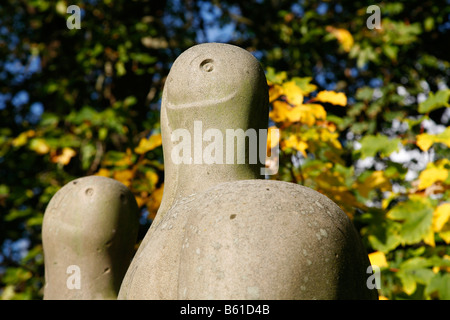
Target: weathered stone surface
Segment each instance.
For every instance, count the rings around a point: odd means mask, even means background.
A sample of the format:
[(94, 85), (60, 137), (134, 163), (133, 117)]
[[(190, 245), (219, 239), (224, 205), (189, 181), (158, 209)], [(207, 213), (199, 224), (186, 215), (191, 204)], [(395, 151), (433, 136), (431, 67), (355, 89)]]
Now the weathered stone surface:
[(193, 197), (188, 203), (176, 206), (167, 214), (171, 216), (188, 212), (180, 253), (177, 298), (182, 299), (368, 299), (377, 297), (376, 291), (369, 290), (366, 285), (367, 278), (366, 269), (370, 265), (367, 255), (351, 222), (340, 208), (325, 196), (311, 189), (296, 184), (277, 181), (244, 180), (232, 183), (223, 183)]
[[(248, 160), (248, 146), (244, 147), (246, 158), (245, 164), (237, 164), (236, 157), (233, 166), (225, 163), (211, 165), (204, 162), (198, 163), (175, 165), (171, 158), (173, 148), (176, 143), (171, 140), (174, 129), (187, 129), (194, 137), (194, 121), (201, 121), (203, 133), (209, 129), (217, 129), (226, 137), (226, 129), (267, 129), (268, 121), (268, 95), (266, 79), (262, 68), (257, 60), (248, 51), (232, 45), (216, 43), (207, 43), (194, 46), (182, 53), (175, 61), (167, 78), (163, 94), (161, 117), (161, 124), (165, 170), (165, 189), (160, 211), (157, 216), (159, 220), (176, 200), (206, 189), (218, 183), (229, 181), (260, 178), (260, 169), (265, 163), (250, 164)], [(196, 151), (192, 143), (192, 154), (194, 159)], [(234, 155), (238, 156), (237, 144), (234, 150)]]
[[(225, 137), (227, 129), (241, 129), (245, 131), (250, 128), (257, 130), (267, 128), (268, 120), (268, 96), (266, 78), (258, 61), (246, 50), (231, 45), (215, 43), (208, 43), (195, 46), (187, 50), (175, 60), (167, 79), (163, 94), (161, 112), (161, 127), (163, 143), (165, 173), (165, 184), (162, 202), (156, 217), (141, 244), (124, 279), (119, 298), (128, 297), (129, 287), (144, 286), (152, 282), (145, 280), (140, 284), (138, 279), (147, 279), (159, 278), (161, 273), (171, 279), (175, 279), (172, 257), (178, 255), (176, 244), (171, 237), (182, 237), (177, 228), (183, 223), (174, 224), (171, 233), (178, 233), (165, 240), (163, 236), (152, 238), (153, 233), (167, 212), (174, 203), (222, 182), (261, 178), (260, 171), (262, 163), (250, 164), (248, 160), (248, 146), (244, 151), (247, 159), (244, 164), (207, 164), (203, 162), (198, 164), (174, 164), (171, 155), (175, 143), (170, 139), (175, 129), (187, 129), (194, 136), (194, 121), (201, 121), (203, 133), (209, 129), (219, 129)], [(162, 292), (162, 296), (166, 297), (172, 291), (167, 288), (173, 286), (173, 280), (153, 289)], [(144, 248), (153, 254), (154, 259), (143, 253)], [(235, 144), (234, 155), (239, 153)], [(194, 144), (191, 153), (195, 158)], [(159, 264), (161, 268), (156, 268), (153, 264)], [(134, 292), (141, 290), (136, 288)], [(150, 238), (152, 243), (148, 243)]]
[(267, 128), (268, 113), (267, 104), (267, 88), (264, 75), (256, 59), (243, 49), (223, 44), (203, 44), (189, 49), (176, 60), (168, 77), (163, 95), (161, 121), (165, 166), (165, 186), (163, 202), (157, 216), (127, 271), (119, 295), (119, 299), (368, 299), (377, 297), (377, 293), (368, 289), (366, 284), (369, 261), (357, 233), (344, 213), (331, 200), (311, 189), (287, 182), (258, 180), (261, 164), (195, 164), (174, 164), (170, 158), (174, 144), (170, 136), (177, 128), (185, 128), (194, 133), (194, 121), (202, 120), (203, 129), (216, 128), (223, 132), (227, 129)]
[[(124, 275), (132, 258), (138, 230), (138, 208), (134, 197), (127, 187), (117, 181), (109, 178), (97, 176), (88, 176), (71, 181), (57, 192), (51, 200), (44, 215), (42, 235), (45, 264), (45, 276), (44, 299), (116, 299)], [(76, 271), (69, 266), (75, 266), (79, 268), (79, 290), (71, 284), (70, 276), (76, 276)]]
[(243, 180), (219, 184), (205, 191), (191, 196), (173, 206), (155, 229), (152, 238), (141, 253), (138, 266), (123, 298), (130, 299), (344, 299), (377, 299), (377, 290), (369, 290), (366, 285), (367, 278), (366, 269), (370, 265), (367, 255), (351, 222), (340, 208), (325, 196), (311, 189), (290, 183), (265, 180)]

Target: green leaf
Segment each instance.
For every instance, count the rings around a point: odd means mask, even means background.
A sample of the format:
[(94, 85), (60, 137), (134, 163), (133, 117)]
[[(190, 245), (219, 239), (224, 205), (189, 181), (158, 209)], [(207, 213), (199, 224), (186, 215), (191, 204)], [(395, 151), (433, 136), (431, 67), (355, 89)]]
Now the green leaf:
[(0, 187), (0, 196), (8, 196), (8, 195), (10, 191), (9, 187), (7, 185), (3, 184), (1, 184)]
[(444, 90), (440, 90), (436, 92), (436, 94), (430, 92), (428, 99), (420, 103), (418, 111), (421, 113), (428, 113), (436, 109), (443, 107), (449, 107), (448, 101), (450, 97), (450, 89), (446, 89)]
[(413, 244), (422, 240), (429, 232), (431, 227), (432, 227), (433, 207), (429, 199), (419, 196), (412, 196), (406, 201), (398, 204), (387, 213), (387, 217), (393, 220), (400, 221), (402, 222), (402, 227), (399, 233), (402, 239), (402, 242), (408, 244)]
[(17, 284), (21, 282), (25, 281), (31, 278), (32, 277), (32, 273), (31, 272), (20, 267), (16, 267), (18, 268), (8, 268), (5, 273), (3, 277), (3, 279), (4, 283), (13, 284)]
[(413, 294), (416, 289), (418, 283), (425, 285), (429, 284), (434, 275), (433, 271), (428, 267), (432, 266), (432, 261), (426, 259), (422, 257), (415, 257), (401, 263), (399, 267), (400, 270), (396, 273), (396, 277), (398, 277), (401, 281), (405, 292), (409, 295)]
[(30, 208), (25, 208), (27, 209), (20, 210), (16, 209), (12, 209), (4, 218), (4, 220), (9, 222), (17, 219), (28, 217), (32, 215), (33, 215), (33, 210)]
[(377, 223), (372, 221), (370, 226), (366, 230), (371, 233), (368, 237), (370, 244), (375, 250), (384, 252), (386, 253), (393, 250), (401, 244), (401, 238), (398, 234), (398, 230), (402, 227), (399, 223), (386, 219), (384, 221), (380, 221)]
[(429, 294), (436, 292), (439, 294), (439, 298), (443, 300), (450, 300), (450, 273), (443, 274), (439, 274), (439, 273), (434, 275), (426, 289), (426, 293)]
[(310, 84), (310, 83), (312, 79), (311, 77), (300, 78), (298, 77), (293, 77), (292, 80), (294, 81), (296, 85), (300, 87), (303, 92), (304, 95), (307, 95), (317, 89), (317, 86), (313, 84)]
[(280, 72), (276, 73), (275, 69), (271, 67), (268, 67), (267, 69), (266, 76), (267, 80), (272, 83), (277, 84), (281, 84), (287, 77), (287, 73), (285, 72)]
[(386, 56), (390, 59), (392, 60), (396, 60), (399, 48), (398, 46), (394, 46), (386, 44), (386, 45), (383, 46), (383, 51)]
[(359, 151), (361, 154), (361, 158), (363, 159), (367, 157), (374, 157), (379, 152), (381, 157), (385, 157), (389, 156), (392, 152), (397, 151), (401, 140), (398, 138), (390, 139), (386, 136), (378, 134), (376, 135), (370, 135), (364, 136), (361, 140), (361, 148)]
[(157, 58), (144, 53), (131, 53), (130, 56), (131, 59), (141, 63), (144, 64), (151, 64), (156, 62), (157, 60)]
[(116, 71), (118, 76), (122, 76), (126, 74), (126, 71), (124, 63), (122, 61), (118, 61), (118, 63), (117, 61), (115, 65)]

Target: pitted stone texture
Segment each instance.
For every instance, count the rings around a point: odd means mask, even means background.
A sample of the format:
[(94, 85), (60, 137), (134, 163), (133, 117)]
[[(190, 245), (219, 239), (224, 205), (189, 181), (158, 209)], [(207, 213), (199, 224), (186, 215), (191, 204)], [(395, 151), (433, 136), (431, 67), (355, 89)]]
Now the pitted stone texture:
[[(141, 253), (157, 228), (168, 211), (175, 203), (223, 182), (263, 178), (260, 174), (260, 170), (264, 163), (248, 164), (248, 145), (244, 146), (246, 157), (245, 164), (179, 164), (174, 164), (171, 158), (171, 154), (176, 142), (172, 141), (172, 133), (177, 129), (187, 129), (193, 139), (194, 135), (194, 121), (202, 121), (202, 134), (209, 129), (218, 129), (225, 138), (227, 129), (242, 129), (244, 132), (250, 128), (257, 130), (268, 128), (268, 89), (264, 72), (258, 60), (247, 51), (236, 46), (217, 43), (207, 43), (194, 46), (182, 53), (174, 62), (166, 81), (163, 93), (161, 111), (161, 129), (164, 158), (164, 191), (161, 204), (155, 219), (140, 246), (123, 281), (122, 296), (127, 296), (126, 291), (137, 268), (137, 264), (144, 264)], [(160, 261), (165, 261), (167, 268), (171, 268), (171, 258), (166, 258), (170, 254), (154, 253), (162, 256)], [(166, 242), (163, 250), (175, 250)], [(150, 266), (144, 276), (152, 277)], [(238, 154), (236, 142), (234, 151), (235, 161)], [(194, 143), (191, 143), (191, 154), (194, 158)], [(202, 148), (210, 143), (204, 141)]]
[(311, 189), (290, 183), (275, 181), (237, 181), (239, 182), (221, 184), (202, 194), (201, 200), (187, 205), (192, 211), (187, 221), (180, 259), (180, 274), (178, 286), (178, 298), (185, 299), (367, 299), (376, 297), (376, 291), (369, 290), (366, 285), (367, 276), (366, 269), (370, 264), (360, 240), (351, 222), (340, 208), (325, 196)]
[[(116, 299), (124, 275), (128, 267), (133, 254), (137, 236), (138, 226), (138, 208), (134, 197), (127, 187), (114, 179), (98, 176), (88, 176), (71, 181), (58, 191), (51, 200), (44, 215), (42, 235), (45, 264), (45, 276), (44, 299)], [(79, 267), (80, 275), (80, 289), (74, 288), (70, 289), (67, 285), (68, 278), (76, 273), (68, 273), (68, 268), (71, 264)]]
[(230, 183), (223, 183), (174, 205), (155, 230), (149, 242), (142, 252), (125, 295), (120, 294), (118, 298), (137, 299), (368, 299), (377, 298), (377, 292), (367, 288), (367, 268), (370, 264), (367, 255), (351, 222), (338, 206), (326, 197), (311, 189), (294, 184), (278, 181), (244, 180)]
[(184, 240), (185, 229), (187, 218), (191, 213), (191, 209), (184, 206), (192, 201), (199, 201), (198, 196), (191, 196), (177, 202), (160, 221), (146, 236), (146, 242), (141, 243), (139, 250), (136, 254), (127, 272), (119, 292), (118, 299), (159, 300), (159, 299), (170, 300), (177, 299), (177, 288), (181, 248)]
[[(234, 165), (226, 164), (225, 156), (229, 150), (223, 150), (223, 164), (208, 165), (202, 160), (202, 164), (174, 164), (171, 155), (174, 145), (180, 143), (170, 140), (175, 129), (186, 129), (194, 139), (194, 122), (202, 122), (202, 134), (209, 129), (219, 130), (224, 138), (228, 129), (246, 131), (251, 128), (255, 130), (267, 129), (268, 121), (268, 89), (264, 72), (258, 60), (245, 50), (233, 45), (218, 43), (207, 43), (194, 46), (182, 53), (175, 61), (166, 80), (162, 99), (161, 124), (165, 170), (165, 190), (156, 222), (160, 219), (176, 200), (207, 189), (218, 183), (237, 180), (263, 178), (260, 174), (261, 168), (265, 166), (265, 162), (249, 163), (249, 145), (242, 146), (246, 160), (244, 164), (238, 164), (237, 157), (237, 143), (232, 151), (234, 158)], [(195, 158), (194, 143), (191, 143), (191, 156)], [(210, 143), (203, 140), (202, 149)], [(199, 176), (202, 182), (198, 183)]]

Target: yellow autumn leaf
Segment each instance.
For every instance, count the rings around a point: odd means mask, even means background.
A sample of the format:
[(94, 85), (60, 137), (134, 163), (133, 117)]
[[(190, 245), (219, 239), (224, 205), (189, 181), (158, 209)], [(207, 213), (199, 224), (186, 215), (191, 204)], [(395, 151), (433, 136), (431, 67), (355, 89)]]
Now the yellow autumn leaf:
[(333, 34), (341, 45), (344, 50), (344, 51), (349, 52), (352, 47), (353, 47), (354, 41), (353, 37), (349, 31), (345, 29), (332, 27), (333, 26), (329, 26), (325, 29), (329, 32)]
[(390, 300), (386, 297), (381, 295), (379, 296), (379, 300)]
[(133, 156), (132, 152), (130, 148), (127, 148), (125, 154), (121, 159), (114, 162), (106, 162), (105, 165), (107, 164), (110, 165), (112, 164), (117, 167), (125, 166), (125, 167), (129, 166), (133, 164)]
[(315, 99), (317, 101), (334, 104), (335, 105), (346, 106), (347, 104), (347, 98), (345, 94), (341, 92), (327, 91), (320, 91), (317, 95)]
[(30, 145), (30, 149), (41, 155), (46, 154), (50, 151), (50, 147), (47, 142), (44, 139), (38, 138), (31, 140)]
[(158, 147), (162, 144), (161, 134), (154, 134), (147, 139), (147, 138), (142, 138), (139, 143), (139, 145), (133, 150), (138, 154), (143, 154)]
[(102, 168), (95, 174), (95, 175), (107, 177), (110, 177), (110, 171), (108, 169)]
[(445, 203), (438, 206), (433, 213), (433, 218), (432, 222), (433, 230), (436, 232), (440, 232), (446, 223), (449, 221), (450, 217), (450, 203)]
[(134, 176), (134, 172), (131, 170), (127, 169), (127, 170), (118, 171), (114, 172), (113, 178), (124, 184), (124, 185), (128, 187), (131, 185), (131, 181)]
[(385, 191), (390, 191), (392, 186), (389, 180), (385, 176), (383, 171), (374, 171), (361, 183), (357, 185), (357, 189), (359, 192), (361, 196), (366, 197), (368, 196), (370, 191), (374, 189), (379, 189), (384, 192)]
[(441, 143), (447, 146), (448, 147), (450, 147), (450, 127), (447, 127), (444, 131), (438, 134), (434, 134), (434, 135), (426, 133), (423, 133), (416, 136), (416, 143), (419, 148), (423, 151), (427, 151), (434, 143)]
[(439, 232), (439, 236), (443, 239), (446, 244), (450, 244), (450, 231), (446, 231), (444, 232)]
[(423, 133), (416, 136), (416, 143), (419, 148), (423, 151), (426, 151), (431, 147), (434, 142), (434, 136), (426, 133)]
[(310, 126), (314, 124), (315, 120), (314, 116), (310, 113), (309, 112), (309, 108), (305, 107), (305, 105), (298, 105), (293, 108), (292, 108), (286, 113), (287, 119), (291, 122), (301, 122), (306, 124)]
[(327, 114), (323, 106), (319, 104), (307, 104), (303, 105), (306, 106), (311, 113), (312, 114), (313, 114), (316, 119), (320, 119), (323, 120), (326, 118)]
[(376, 252), (371, 253), (367, 256), (369, 256), (370, 263), (372, 266), (376, 266), (380, 268), (385, 267), (389, 266), (388, 265), (386, 257), (384, 253), (380, 251), (376, 251)]
[(18, 136), (12, 140), (12, 145), (15, 147), (19, 147), (25, 145), (27, 142), (29, 140), (27, 139), (35, 136), (35, 131), (33, 130), (29, 130), (19, 134), (19, 136)]
[(437, 182), (440, 181), (444, 181), (447, 179), (449, 170), (444, 168), (445, 167), (431, 167), (422, 171), (419, 176), (419, 187), (418, 185), (419, 190), (425, 189)]
[(266, 154), (270, 154), (270, 150), (277, 146), (279, 143), (279, 139), (275, 140), (272, 140), (272, 135), (271, 131), (273, 130), (277, 130), (278, 128), (274, 126), (272, 126), (268, 128), (267, 139), (267, 145), (268, 153)]
[(285, 82), (283, 85), (283, 91), (289, 103), (296, 106), (302, 104), (303, 102), (303, 94), (301, 88), (293, 81), (288, 81), (290, 82)]
[(269, 93), (269, 103), (271, 103), (277, 99), (279, 97), (284, 94), (283, 88), (279, 85), (276, 84), (271, 87), (270, 86)]
[(286, 148), (291, 148), (301, 152), (304, 157), (307, 157), (306, 151), (304, 151), (308, 148), (308, 144), (300, 139), (297, 135), (290, 135), (289, 138), (284, 140), (282, 146), (283, 151)]
[(149, 198), (147, 197), (147, 193), (142, 192), (140, 195), (135, 195), (135, 197), (138, 208), (140, 208), (148, 202)]
[(339, 135), (340, 134), (336, 132), (332, 132), (327, 129), (322, 129), (324, 130), (320, 130), (320, 140), (324, 142), (327, 142), (332, 146), (337, 149), (342, 149), (342, 146), (339, 140), (338, 141)]
[(435, 247), (435, 235), (432, 229), (431, 227), (423, 238), (424, 243), (432, 247)]
[(64, 149), (63, 147), (61, 154), (55, 154), (57, 153), (52, 154), (51, 159), (52, 162), (55, 163), (60, 163), (58, 164), (66, 165), (70, 162), (71, 158), (75, 156), (76, 155), (76, 151), (71, 148), (67, 147), (65, 147)]
[(158, 174), (153, 171), (147, 171), (145, 174), (146, 178), (149, 180), (152, 187), (153, 189), (155, 187), (158, 181)]
[(272, 105), (273, 105), (273, 109), (270, 111), (269, 116), (273, 121), (278, 122), (283, 122), (287, 120), (288, 120), (288, 116), (292, 108), (289, 104), (284, 101), (274, 101)]

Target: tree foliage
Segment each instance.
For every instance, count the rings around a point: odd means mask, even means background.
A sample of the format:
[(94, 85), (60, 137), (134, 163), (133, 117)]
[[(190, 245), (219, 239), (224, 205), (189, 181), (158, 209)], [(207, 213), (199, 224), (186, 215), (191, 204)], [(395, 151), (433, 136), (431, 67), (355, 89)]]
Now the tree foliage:
[[(72, 179), (93, 174), (108, 176), (121, 181), (132, 190), (142, 211), (140, 240), (157, 210), (163, 193), (164, 180), (159, 118), (161, 92), (171, 64), (182, 51), (199, 42), (210, 41), (228, 42), (249, 50), (262, 62), (268, 80), (270, 103), (270, 126), (280, 129), (279, 174), (270, 178), (302, 184), (325, 194), (339, 205), (352, 220), (360, 233), (373, 264), (381, 268), (381, 296), (390, 299), (450, 299), (450, 189), (449, 68), (447, 50), (450, 10), (446, 1), (405, 1), (370, 3), (359, 1), (194, 1), (119, 1), (97, 0), (68, 2), (64, 1), (34, 0), (30, 1), (6, 1), (0, 8), (0, 294), (3, 299), (38, 299), (42, 297), (43, 269), (41, 226), (46, 205), (57, 190)], [(66, 28), (67, 7), (76, 3), (82, 10), (81, 29)], [(377, 4), (381, 12), (380, 29), (367, 27), (367, 6)]]

